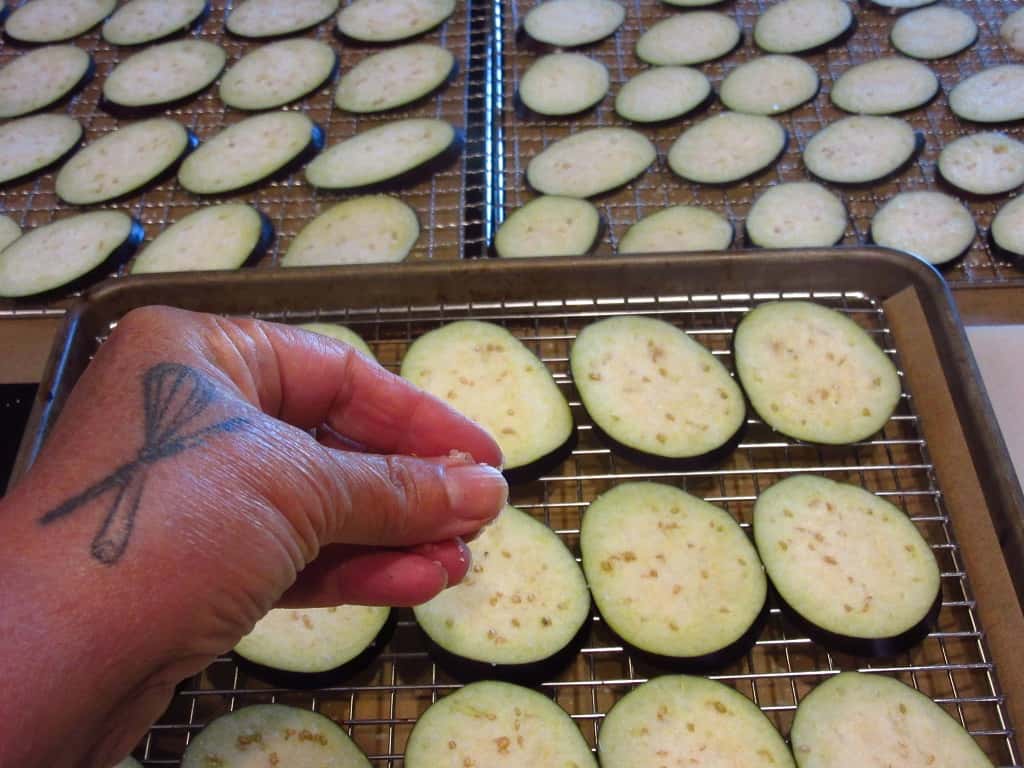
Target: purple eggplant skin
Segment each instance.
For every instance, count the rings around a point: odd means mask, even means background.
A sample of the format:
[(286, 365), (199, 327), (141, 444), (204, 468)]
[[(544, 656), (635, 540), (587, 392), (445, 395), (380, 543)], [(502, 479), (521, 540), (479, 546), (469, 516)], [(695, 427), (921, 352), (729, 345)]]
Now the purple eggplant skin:
[[(393, 609), (381, 630), (367, 648), (351, 660), (334, 669), (313, 673), (292, 672), (280, 670), (255, 663), (236, 653), (231, 653), (240, 671), (275, 687), (298, 690), (316, 690), (341, 685), (365, 673), (385, 647), (390, 643), (396, 631), (400, 609)], [(405, 618), (411, 621), (411, 616)]]
[(71, 295), (82, 292), (115, 273), (120, 266), (128, 261), (145, 239), (145, 231), (143, 225), (132, 216), (132, 225), (126, 238), (120, 243), (114, 246), (110, 253), (102, 262), (92, 269), (67, 283), (47, 291), (11, 300), (16, 304), (28, 304), (37, 305), (41, 302), (51, 302), (66, 298)]
[(557, 679), (575, 659), (589, 637), (593, 617), (588, 617), (576, 634), (564, 647), (548, 658), (535, 662), (520, 664), (495, 664), (466, 658), (450, 652), (438, 644), (421, 630), (422, 637), (430, 656), (440, 668), (460, 682), (467, 683), (485, 680), (496, 680), (529, 686), (538, 685), (547, 680)]
[(307, 163), (323, 148), (325, 141), (325, 132), (319, 124), (313, 123), (308, 144), (296, 157), (281, 167), (266, 176), (246, 186), (219, 193), (198, 195), (199, 197), (212, 200), (237, 197), (237, 195), (250, 193), (260, 189), (269, 182), (285, 179), (290, 175), (301, 168)]
[(881, 638), (860, 638), (834, 633), (819, 627), (795, 611), (785, 600), (772, 585), (770, 591), (780, 608), (784, 618), (800, 632), (831, 651), (857, 656), (873, 658), (894, 656), (905, 652), (922, 641), (936, 625), (942, 605), (941, 586), (931, 607), (925, 616), (916, 624), (906, 631), (896, 636)]
[[(357, 192), (361, 194), (373, 194), (398, 193), (428, 180), (436, 174), (451, 167), (461, 155), (464, 145), (464, 132), (460, 129), (456, 129), (451, 143), (436, 156), (395, 176), (375, 183), (359, 186), (342, 188), (337, 191), (344, 192)], [(320, 187), (326, 191), (331, 191), (331, 187)]]

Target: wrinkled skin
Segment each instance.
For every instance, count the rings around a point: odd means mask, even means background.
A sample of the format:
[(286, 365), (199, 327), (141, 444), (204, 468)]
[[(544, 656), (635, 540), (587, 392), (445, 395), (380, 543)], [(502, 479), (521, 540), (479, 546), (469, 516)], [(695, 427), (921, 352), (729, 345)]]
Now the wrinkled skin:
[[(5, 553), (0, 563), (0, 611), (4, 649), (0, 681), (0, 764), (26, 766), (110, 765), (128, 753), (168, 704), (174, 685), (228, 650), (274, 605), (317, 606), (350, 603), (408, 605), (423, 602), (466, 574), (469, 553), (458, 537), (471, 536), (497, 515), (507, 498), (499, 448), (483, 429), (336, 341), (285, 326), (216, 317), (163, 308), (148, 308), (127, 314), (78, 383), (34, 467), (0, 504)], [(146, 372), (163, 365), (208, 383), (209, 402), (187, 426), (200, 436), (155, 460), (143, 450), (152, 403), (141, 386)], [(116, 501), (113, 491), (70, 505), (88, 488), (111, 476), (130, 479), (138, 504), (122, 550), (99, 559), (90, 545)], [(64, 511), (45, 525), (39, 522), (63, 504)], [(124, 499), (115, 520), (127, 520)]]

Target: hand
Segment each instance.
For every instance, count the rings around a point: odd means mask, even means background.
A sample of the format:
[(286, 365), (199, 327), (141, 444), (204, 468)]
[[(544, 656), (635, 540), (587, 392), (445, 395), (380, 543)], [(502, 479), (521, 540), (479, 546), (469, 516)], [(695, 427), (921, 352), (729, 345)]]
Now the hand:
[(287, 326), (214, 317), (164, 308), (146, 308), (126, 315), (77, 384), (34, 467), (0, 505), (6, 554), (0, 563), (0, 593), (5, 637), (0, 686), (0, 765), (110, 765), (128, 752), (166, 707), (176, 683), (204, 668), (214, 657), (230, 649), (273, 605), (412, 604), (425, 601), (466, 574), (469, 554), (458, 537), (471, 535), (498, 514), (507, 497), (497, 445), (480, 427), (336, 341)]

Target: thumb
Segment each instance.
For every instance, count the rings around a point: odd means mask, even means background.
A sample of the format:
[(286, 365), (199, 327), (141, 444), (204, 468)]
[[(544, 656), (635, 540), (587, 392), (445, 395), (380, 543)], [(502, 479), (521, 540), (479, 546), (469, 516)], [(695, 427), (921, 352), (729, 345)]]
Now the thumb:
[(324, 448), (323, 452), (328, 495), (324, 545), (340, 543), (386, 547), (405, 547), (471, 535), (496, 517), (507, 502), (509, 487), (500, 471), (489, 465), (475, 463), (467, 457), (428, 459), (405, 456), (367, 454)]

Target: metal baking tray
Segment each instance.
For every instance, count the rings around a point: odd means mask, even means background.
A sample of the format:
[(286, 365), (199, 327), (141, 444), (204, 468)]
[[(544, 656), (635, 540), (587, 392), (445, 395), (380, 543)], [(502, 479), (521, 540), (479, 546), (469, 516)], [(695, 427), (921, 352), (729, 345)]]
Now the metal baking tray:
[[(446, 47), (456, 58), (457, 74), (435, 93), (408, 106), (378, 114), (356, 115), (338, 110), (332, 102), (337, 78), (287, 109), (303, 112), (323, 128), (327, 147), (383, 122), (410, 117), (441, 118), (462, 129), (466, 138), (460, 158), (428, 178), (404, 186), (397, 194), (416, 211), (423, 231), (410, 255), (410, 260), (449, 260), (486, 253), (483, 228), (485, 187), (483, 80), (488, 76), (486, 48), (491, 21), (489, 4), (483, 0), (464, 0), (442, 26), (417, 40)], [(87, 209), (114, 208), (135, 216), (145, 226), (147, 243), (171, 224), (202, 207), (225, 202), (249, 203), (265, 213), (275, 226), (275, 238), (257, 267), (274, 267), (298, 231), (324, 209), (352, 194), (316, 190), (305, 182), (301, 168), (241, 193), (198, 197), (181, 188), (174, 177), (103, 206), (80, 207), (61, 203), (54, 190), (56, 171), (52, 170), (0, 189), (0, 210), (27, 230)], [(63, 111), (80, 121), (88, 144), (132, 119), (115, 117), (100, 108), (102, 84), (117, 63), (145, 47), (110, 46), (97, 28), (71, 41), (93, 55), (96, 72), (86, 87), (50, 111)], [(203, 141), (253, 113), (227, 108), (218, 98), (216, 84), (185, 103), (157, 113), (179, 120)], [(231, 0), (212, 1), (210, 12), (190, 35), (222, 46), (228, 53), (227, 67), (266, 42), (234, 37), (223, 26), (232, 4)], [(361, 60), (383, 49), (338, 39), (332, 17), (304, 34), (329, 44), (338, 54), (341, 73), (348, 72)], [(0, 299), (0, 315), (39, 315), (44, 307), (61, 308), (67, 303), (58, 295), (13, 301)], [(0, 67), (30, 48), (0, 37)], [(117, 267), (115, 277), (126, 273), (131, 261)]]
[[(412, 338), (460, 317), (484, 319), (503, 324), (541, 357), (570, 402), (579, 435), (573, 455), (538, 480), (513, 487), (510, 501), (546, 522), (577, 552), (580, 515), (596, 495), (624, 478), (659, 479), (723, 506), (746, 527), (759, 490), (794, 472), (812, 471), (864, 486), (907, 511), (932, 546), (942, 570), (942, 608), (937, 629), (907, 653), (873, 660), (831, 653), (792, 627), (774, 605), (756, 644), (741, 660), (708, 672), (753, 699), (786, 735), (798, 702), (817, 682), (841, 670), (860, 669), (893, 675), (925, 692), (967, 727), (998, 766), (1021, 766), (1021, 751), (1009, 721), (1023, 691), (999, 686), (1020, 668), (1018, 654), (992, 655), (999, 641), (999, 617), (1015, 605), (1013, 587), (1000, 597), (973, 584), (985, 580), (1001, 557), (998, 543), (982, 567), (968, 574), (965, 562), (978, 555), (954, 531), (998, 530), (1007, 562), (1024, 563), (1022, 500), (973, 365), (950, 293), (938, 274), (925, 264), (889, 250), (850, 249), (768, 253), (702, 254), (596, 259), (469, 262), (456, 272), (439, 262), (388, 268), (342, 268), (125, 279), (98, 286), (69, 312), (42, 386), (19, 460), (20, 472), (31, 462), (75, 380), (119, 318), (133, 307), (156, 303), (292, 323), (317, 319), (344, 322), (361, 334), (384, 365), (395, 371)], [(874, 336), (900, 369), (906, 387), (898, 409), (879, 435), (850, 447), (818, 447), (791, 441), (772, 432), (751, 414), (739, 447), (720, 464), (684, 471), (659, 471), (618, 456), (600, 441), (579, 401), (568, 367), (569, 344), (584, 324), (615, 314), (658, 316), (686, 330), (731, 367), (730, 337), (737, 320), (755, 303), (780, 298), (808, 298), (845, 312)], [(147, 765), (175, 765), (190, 737), (218, 715), (254, 703), (279, 702), (318, 710), (344, 725), (376, 766), (401, 766), (405, 742), (416, 719), (430, 703), (461, 683), (432, 659), (409, 611), (401, 610), (393, 633), (377, 657), (349, 677), (318, 682), (312, 690), (285, 687), (226, 656), (179, 687), (169, 710), (144, 738), (136, 753)], [(571, 713), (592, 745), (608, 707), (641, 681), (662, 672), (626, 650), (594, 612), (585, 642), (564, 672), (544, 681), (539, 688)], [(965, 503), (950, 468), (971, 472), (982, 501)], [(928, 343), (937, 351), (924, 357), (934, 371), (914, 370), (905, 363)], [(956, 410), (942, 418), (936, 386)], [(895, 302), (902, 297), (920, 310), (916, 320)], [(963, 430), (963, 452), (943, 429)]]
[[(539, 0), (507, 0), (495, 6), (496, 50), (502, 75), (496, 108), (500, 116), (494, 196), (496, 222), (534, 196), (525, 186), (524, 172), (528, 162), (548, 144), (578, 130), (605, 125), (629, 126), (647, 135), (659, 149), (657, 163), (633, 183), (595, 200), (608, 225), (600, 251), (611, 254), (628, 227), (640, 218), (672, 204), (693, 204), (717, 210), (734, 224), (737, 248), (743, 244), (743, 223), (753, 200), (767, 187), (785, 181), (811, 180), (800, 158), (809, 139), (824, 126), (848, 115), (832, 105), (829, 95), (833, 81), (852, 66), (886, 56), (901, 55), (889, 44), (889, 32), (898, 15), (864, 0), (850, 3), (856, 19), (854, 33), (820, 52), (799, 55), (818, 71), (822, 86), (814, 100), (777, 118), (789, 132), (789, 144), (780, 159), (766, 170), (743, 182), (719, 187), (686, 182), (669, 171), (665, 157), (673, 141), (689, 126), (725, 109), (716, 98), (707, 109), (653, 127), (630, 123), (613, 112), (614, 96), (627, 80), (648, 67), (635, 56), (636, 39), (656, 22), (685, 11), (654, 0), (624, 0), (626, 19), (615, 35), (581, 50), (608, 67), (612, 91), (595, 109), (567, 118), (528, 117), (516, 107), (516, 92), (523, 73), (541, 53), (518, 34), (525, 14)], [(867, 244), (871, 218), (879, 207), (901, 190), (935, 189), (954, 195), (968, 206), (979, 232), (966, 256), (943, 271), (945, 278), (954, 286), (1024, 283), (1024, 271), (994, 254), (987, 238), (990, 221), (1010, 194), (987, 197), (971, 196), (944, 186), (937, 180), (936, 161), (942, 146), (960, 136), (987, 130), (1000, 130), (1020, 140), (1024, 138), (1024, 124), (989, 126), (967, 123), (951, 114), (946, 95), (960, 80), (989, 67), (1024, 60), (999, 37), (999, 24), (1019, 5), (1009, 0), (950, 0), (946, 4), (967, 12), (979, 26), (978, 42), (964, 52), (943, 60), (924, 62), (938, 75), (942, 90), (927, 106), (902, 114), (927, 141), (916, 161), (890, 180), (855, 187), (825, 184), (846, 202), (851, 218), (843, 244)], [(751, 40), (754, 22), (774, 0), (734, 0), (712, 8), (735, 18), (744, 33), (739, 48), (717, 61), (696, 66), (709, 77), (716, 95), (725, 76), (742, 63), (763, 54)]]

